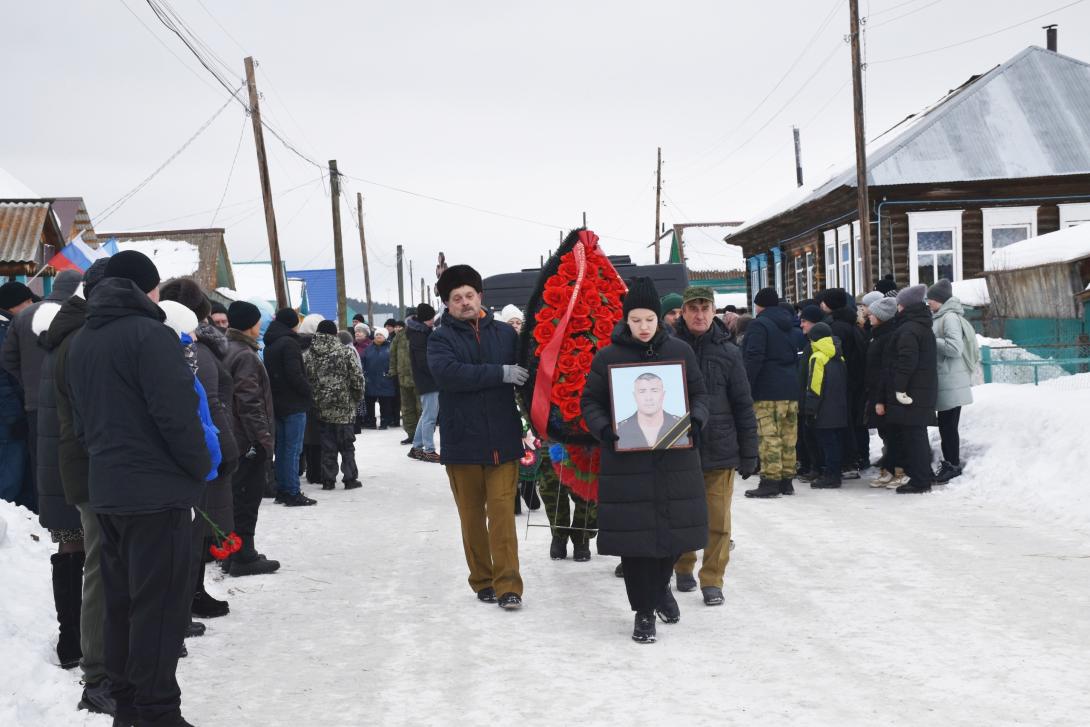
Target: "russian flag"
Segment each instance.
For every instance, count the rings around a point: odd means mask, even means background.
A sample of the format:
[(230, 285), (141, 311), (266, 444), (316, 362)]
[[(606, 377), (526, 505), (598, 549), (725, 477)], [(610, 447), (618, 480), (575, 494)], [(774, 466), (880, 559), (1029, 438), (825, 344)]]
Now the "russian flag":
[(86, 271), (96, 260), (109, 257), (116, 252), (116, 240), (110, 240), (107, 244), (95, 249), (83, 242), (81, 233), (50, 259), (47, 264), (58, 271), (65, 270), (76, 270), (82, 273)]

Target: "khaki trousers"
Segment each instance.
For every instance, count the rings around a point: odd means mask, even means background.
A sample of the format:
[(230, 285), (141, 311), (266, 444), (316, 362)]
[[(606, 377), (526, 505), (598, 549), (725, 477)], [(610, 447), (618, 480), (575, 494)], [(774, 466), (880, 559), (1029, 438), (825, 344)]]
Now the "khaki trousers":
[[(722, 588), (725, 571), (730, 559), (729, 549), (731, 529), (731, 502), (733, 495), (735, 469), (717, 469), (704, 472), (709, 524), (709, 538), (703, 553), (702, 565), (698, 575), (701, 588), (712, 586)], [(677, 572), (687, 574), (693, 573), (696, 561), (696, 552), (683, 553), (674, 567)]]
[(468, 582), (475, 593), (491, 585), (498, 596), (508, 593), (523, 594), (523, 584), (519, 571), (518, 552), (514, 506), (517, 495), (518, 461), (514, 460), (500, 465), (446, 465), (447, 474), (459, 514), (464, 552), (470, 572)]

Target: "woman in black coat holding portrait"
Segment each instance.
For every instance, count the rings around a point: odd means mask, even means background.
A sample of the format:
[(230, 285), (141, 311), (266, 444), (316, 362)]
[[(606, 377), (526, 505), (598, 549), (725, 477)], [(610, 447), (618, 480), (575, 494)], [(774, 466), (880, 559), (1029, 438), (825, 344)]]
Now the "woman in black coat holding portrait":
[(655, 612), (666, 624), (679, 621), (679, 609), (668, 587), (674, 563), (682, 553), (703, 549), (708, 538), (707, 509), (703, 475), (698, 448), (615, 452), (616, 435), (610, 397), (609, 366), (617, 364), (684, 362), (693, 442), (699, 445), (700, 427), (709, 419), (705, 385), (696, 356), (690, 346), (668, 334), (659, 318), (659, 294), (650, 278), (636, 278), (631, 284), (623, 305), (624, 317), (612, 333), (611, 344), (595, 354), (581, 400), (583, 416), (590, 433), (600, 441), (601, 455), (599, 478), (599, 554), (621, 556), (626, 588), (632, 610), (636, 613), (632, 638), (641, 643), (655, 642)]

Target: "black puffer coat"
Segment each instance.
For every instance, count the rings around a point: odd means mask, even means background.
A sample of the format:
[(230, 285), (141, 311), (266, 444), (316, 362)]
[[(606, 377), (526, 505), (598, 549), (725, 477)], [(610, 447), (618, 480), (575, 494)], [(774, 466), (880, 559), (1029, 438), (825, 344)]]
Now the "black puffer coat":
[(758, 455), (758, 430), (748, 380), (739, 347), (732, 340), (732, 336), (720, 319), (714, 317), (712, 326), (703, 336), (694, 336), (688, 329), (683, 319), (679, 317), (674, 334), (692, 347), (697, 357), (707, 391), (709, 416), (701, 431), (700, 453), (703, 470), (728, 468), (736, 469), (743, 459), (756, 459)]
[(892, 384), (892, 356), (889, 350), (900, 321), (895, 317), (871, 329), (871, 339), (867, 349), (865, 376), (866, 411), (865, 422), (867, 426), (873, 428), (886, 424), (886, 417), (877, 415), (874, 407), (878, 404), (888, 404), (889, 388)]
[[(699, 452), (695, 449), (675, 449), (660, 451), (615, 452), (612, 443), (600, 446), (598, 551), (604, 555), (662, 558), (701, 549), (706, 545), (708, 530), (705, 488)], [(709, 421), (708, 399), (699, 361), (689, 345), (660, 329), (649, 343), (642, 343), (632, 337), (623, 320), (613, 331), (611, 345), (600, 350), (594, 357), (581, 400), (583, 416), (589, 430), (596, 436), (606, 427), (612, 427), (609, 374), (609, 365), (680, 361), (685, 363), (690, 412), (694, 426), (701, 427)]]
[[(909, 306), (897, 315), (900, 323), (891, 343), (892, 360), (891, 385), (887, 395), (887, 418), (891, 424), (905, 426), (934, 426), (936, 422), (935, 409), (938, 395), (937, 352), (936, 342), (932, 329), (932, 315), (926, 303), (917, 303)], [(913, 401), (910, 406), (900, 405), (895, 396), (896, 392), (906, 393)]]
[(863, 424), (866, 399), (865, 377), (867, 340), (857, 321), (857, 309), (853, 302), (847, 306), (833, 310), (826, 320), (832, 330), (832, 335), (839, 340), (841, 350), (846, 366), (846, 380), (849, 421), (849, 426), (855, 427)]
[[(45, 353), (41, 366), (38, 392), (37, 481), (39, 520), (43, 527), (53, 530), (77, 530), (82, 528), (78, 510), (66, 501), (61, 477), (59, 447), (60, 426), (57, 410), (57, 400), (54, 380), (56, 348), (65, 337), (82, 327), (84, 320), (82, 312), (73, 315), (71, 307), (57, 330), (57, 339), (51, 337), (52, 327), (39, 333), (38, 344)], [(62, 316), (59, 304), (45, 302), (38, 312), (39, 316), (46, 310), (46, 306), (59, 306), (54, 321)]]
[(412, 373), (412, 377), (418, 394), (425, 394), (437, 391), (438, 387), (428, 365), (427, 354), (428, 340), (433, 331), (431, 327), (418, 321), (414, 318), (410, 318), (406, 323), (407, 327), (405, 333), (408, 340)]
[(521, 458), (523, 454), (521, 418), (517, 409), (514, 386), (503, 382), (503, 366), (516, 364), (517, 335), (512, 327), (495, 321), (489, 312), (472, 324), (456, 319), (445, 311), (439, 327), (428, 338), (428, 366), (438, 385), (439, 395), (438, 423), (442, 433), (441, 464), (481, 464), (496, 465)]
[(264, 364), (268, 373), (276, 417), (282, 417), (307, 411), (310, 405), (311, 391), (302, 357), (302, 340), (298, 334), (279, 321), (274, 320), (269, 325), (264, 336), (265, 349), (264, 354)]
[(84, 443), (90, 457), (89, 483), (90, 503), (95, 512), (110, 514), (138, 514), (190, 508), (198, 502), (212, 463), (198, 411), (199, 401), (193, 377), (175, 333), (161, 323), (165, 317), (161, 309), (127, 279), (108, 277), (97, 283), (88, 302), (87, 324), (72, 337), (66, 370), (77, 434)]
[(83, 298), (73, 296), (63, 304), (46, 334), (54, 353), (54, 390), (59, 429), (58, 448), (58, 460), (61, 482), (67, 502), (74, 505), (89, 503), (88, 476), (89, 465), (87, 452), (75, 433), (67, 373), (68, 350), (74, 335), (86, 323), (87, 303)]
[[(212, 421), (218, 430), (218, 439), (222, 457), (217, 478), (207, 484), (199, 506), (225, 532), (233, 531), (233, 496), (231, 486), (231, 475), (237, 467), (240, 454), (233, 432), (232, 410), (234, 391), (233, 380), (222, 360), (227, 352), (227, 340), (222, 331), (205, 322), (198, 328), (195, 345), (198, 366), (197, 376), (205, 390)], [(211, 528), (203, 518), (198, 517), (195, 524), (200, 536), (212, 537)]]
[(762, 310), (750, 323), (743, 340), (742, 351), (752, 396), (755, 401), (795, 401), (799, 399), (798, 382), (799, 341), (793, 332), (793, 316), (784, 309), (777, 306)]

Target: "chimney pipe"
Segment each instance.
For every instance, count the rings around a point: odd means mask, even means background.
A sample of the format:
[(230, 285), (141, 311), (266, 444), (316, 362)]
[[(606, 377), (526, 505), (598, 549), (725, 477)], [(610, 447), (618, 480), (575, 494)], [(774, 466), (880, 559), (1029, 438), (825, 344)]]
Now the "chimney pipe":
[(1047, 49), (1053, 52), (1057, 52), (1057, 32), (1058, 24), (1051, 24), (1046, 26), (1042, 26), (1046, 31), (1047, 45)]
[(801, 160), (801, 148), (800, 135), (798, 127), (794, 125), (793, 130), (793, 134), (795, 157), (797, 187), (802, 187), (804, 183), (803, 180), (803, 174)]

